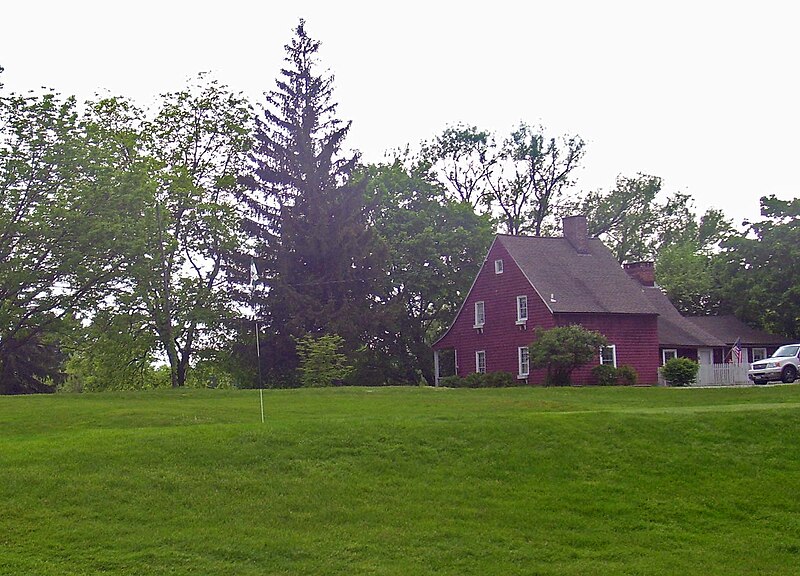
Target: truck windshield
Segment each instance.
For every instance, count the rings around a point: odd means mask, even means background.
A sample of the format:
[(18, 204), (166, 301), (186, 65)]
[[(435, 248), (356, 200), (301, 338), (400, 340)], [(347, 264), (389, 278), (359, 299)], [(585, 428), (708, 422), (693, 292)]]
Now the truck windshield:
[(772, 357), (789, 357), (796, 356), (800, 347), (800, 345), (788, 345), (781, 347), (774, 353)]

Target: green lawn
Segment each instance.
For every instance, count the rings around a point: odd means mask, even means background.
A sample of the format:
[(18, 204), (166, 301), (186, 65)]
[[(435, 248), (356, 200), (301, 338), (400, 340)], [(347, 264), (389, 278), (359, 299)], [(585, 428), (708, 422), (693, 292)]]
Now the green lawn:
[(800, 385), (735, 389), (595, 388), (472, 390), (396, 388), (264, 391), (266, 423), (261, 424), (257, 391), (171, 391), (0, 398), (0, 575), (102, 575), (426, 574), (561, 574), (572, 575), (611, 574), (797, 574), (800, 569)]

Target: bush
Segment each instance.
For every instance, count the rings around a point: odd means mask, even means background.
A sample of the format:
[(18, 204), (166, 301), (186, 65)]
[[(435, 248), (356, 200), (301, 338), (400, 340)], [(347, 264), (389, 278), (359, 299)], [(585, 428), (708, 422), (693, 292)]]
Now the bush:
[(571, 384), (571, 374), (577, 367), (587, 364), (597, 356), (598, 349), (608, 343), (606, 338), (598, 332), (589, 330), (579, 325), (557, 327), (547, 330), (535, 329), (536, 340), (529, 346), (531, 368), (547, 368), (545, 384), (559, 386)]
[(600, 365), (596, 366), (591, 370), (592, 382), (593, 383), (600, 386), (612, 386), (618, 384), (618, 370), (613, 366), (605, 364), (607, 365)]
[(484, 386), (493, 388), (510, 387), (518, 385), (518, 381), (514, 375), (508, 372), (496, 371), (498, 372), (491, 372), (484, 375), (485, 382)]
[(455, 388), (462, 387), (462, 380), (464, 379), (456, 375), (440, 377), (439, 382), (439, 386), (451, 388)]
[(348, 365), (346, 356), (339, 352), (344, 343), (343, 338), (336, 334), (328, 334), (315, 337), (309, 334), (296, 340), (297, 351), (300, 361), (298, 371), (300, 380), (305, 387), (315, 387), (332, 386), (341, 383), (352, 371), (352, 367)]
[(598, 365), (591, 370), (592, 382), (597, 385), (604, 386), (620, 385), (625, 386), (630, 386), (635, 385), (638, 381), (638, 374), (632, 366), (626, 365), (615, 367), (608, 365)]
[(617, 368), (617, 385), (632, 386), (638, 384), (638, 373), (631, 365), (623, 365)]
[(513, 374), (507, 372), (497, 371), (499, 372), (481, 373), (471, 373), (464, 377), (454, 376), (449, 376), (440, 378), (439, 385), (443, 387), (460, 388), (493, 388), (510, 387), (518, 385), (518, 381)]
[(669, 386), (688, 386), (696, 381), (699, 365), (696, 361), (686, 358), (671, 358), (659, 369)]

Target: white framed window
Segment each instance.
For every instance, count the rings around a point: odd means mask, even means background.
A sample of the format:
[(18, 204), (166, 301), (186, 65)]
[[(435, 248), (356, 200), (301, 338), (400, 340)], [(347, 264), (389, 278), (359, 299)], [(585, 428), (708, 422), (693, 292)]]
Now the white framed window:
[(518, 348), (518, 377), (527, 377), (530, 371), (529, 350), (530, 349), (526, 346)]
[(486, 373), (486, 352), (482, 350), (480, 351), (476, 351), (475, 355), (476, 359), (476, 373)]
[(526, 295), (522, 295), (516, 297), (517, 307), (517, 324), (521, 324), (527, 322), (528, 318), (528, 303)]
[(504, 269), (503, 265), (503, 261), (502, 259), (498, 259), (493, 262), (495, 263), (494, 264), (495, 274), (502, 274)]
[(662, 352), (662, 365), (666, 363), (668, 360), (673, 359), (678, 357), (676, 349), (663, 349)]
[(766, 348), (751, 348), (751, 362), (755, 362), (767, 358)]
[(610, 345), (601, 347), (600, 352), (600, 365), (610, 365), (615, 367), (617, 366), (616, 351), (616, 345)]
[(477, 328), (483, 327), (485, 323), (485, 305), (484, 301), (476, 301), (475, 304), (475, 308), (474, 327)]

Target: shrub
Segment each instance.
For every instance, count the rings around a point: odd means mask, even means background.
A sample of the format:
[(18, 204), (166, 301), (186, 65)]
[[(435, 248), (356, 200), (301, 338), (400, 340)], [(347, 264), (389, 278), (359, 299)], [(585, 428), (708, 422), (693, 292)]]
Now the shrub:
[(463, 378), (463, 386), (470, 388), (480, 388), (485, 386), (485, 381), (486, 375), (482, 373), (477, 373), (469, 373), (467, 376)]
[(670, 386), (688, 386), (696, 381), (699, 365), (696, 361), (686, 358), (672, 358), (665, 363), (660, 369), (662, 375)]
[(507, 372), (497, 371), (499, 372), (481, 373), (471, 373), (464, 377), (454, 376), (441, 377), (439, 381), (439, 385), (444, 387), (459, 388), (495, 388), (517, 386), (518, 382), (513, 374)]
[(296, 340), (297, 350), (300, 361), (298, 372), (303, 386), (310, 387), (330, 386), (335, 385), (346, 378), (352, 370), (351, 366), (347, 364), (347, 358), (339, 350), (345, 341), (341, 336), (334, 334), (328, 334), (316, 337), (309, 334)]
[(491, 372), (484, 375), (484, 386), (493, 388), (510, 387), (518, 385), (518, 382), (515, 376), (508, 372), (499, 371), (495, 372)]
[(596, 366), (591, 370), (592, 382), (597, 385), (602, 386), (610, 386), (618, 384), (618, 370), (613, 366), (605, 364), (607, 365), (600, 365)]
[(638, 373), (631, 365), (622, 365), (616, 369), (617, 371), (617, 385), (632, 386), (638, 384)]
[(607, 339), (599, 332), (588, 330), (579, 325), (557, 327), (546, 330), (535, 329), (536, 339), (529, 347), (531, 368), (547, 368), (546, 385), (569, 385), (572, 372), (579, 366), (586, 364), (596, 357), (600, 347), (607, 344)]
[(439, 382), (439, 386), (452, 388), (456, 388), (463, 387), (462, 382), (463, 378), (456, 375), (452, 375), (450, 376), (440, 377)]

